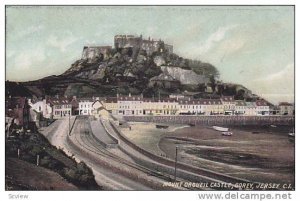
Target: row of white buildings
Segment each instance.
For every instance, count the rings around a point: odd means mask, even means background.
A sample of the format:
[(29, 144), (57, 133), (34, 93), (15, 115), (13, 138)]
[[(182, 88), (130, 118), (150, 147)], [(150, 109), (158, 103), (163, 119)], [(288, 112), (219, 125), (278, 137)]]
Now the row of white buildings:
[[(64, 97), (60, 98), (50, 98), (46, 100), (36, 101), (28, 101), (31, 108), (40, 113), (47, 118), (53, 118), (55, 119), (70, 115), (99, 115), (100, 110), (105, 109), (114, 115), (129, 116), (160, 115), (244, 115), (249, 116), (268, 115), (273, 114), (273, 109), (271, 109), (267, 102), (263, 100), (258, 100), (254, 102), (248, 102), (240, 100), (236, 100), (231, 96), (224, 96), (219, 99), (205, 99), (175, 98), (161, 98), (157, 99), (151, 98), (143, 98), (143, 96), (131, 96), (130, 94), (127, 96), (122, 96), (103, 98), (73, 98), (69, 99)], [(293, 105), (285, 103), (283, 107), (278, 107), (277, 115), (293, 115)]]
[(111, 112), (120, 115), (270, 115), (270, 109), (266, 101), (261, 100), (254, 102), (236, 101), (233, 97), (229, 96), (225, 96), (220, 99), (187, 99), (183, 98), (179, 99), (174, 98), (152, 99), (146, 99), (139, 96), (124, 96), (118, 97), (114, 110), (108, 106), (108, 108)]

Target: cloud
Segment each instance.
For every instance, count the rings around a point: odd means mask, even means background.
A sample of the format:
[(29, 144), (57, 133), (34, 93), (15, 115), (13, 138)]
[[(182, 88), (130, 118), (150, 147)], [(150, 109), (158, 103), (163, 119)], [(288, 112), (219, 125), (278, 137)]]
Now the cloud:
[(245, 40), (241, 38), (237, 37), (233, 37), (233, 38), (228, 39), (221, 43), (219, 47), (218, 48), (219, 51), (222, 52), (228, 56), (233, 54), (239, 51), (243, 48), (245, 44)]
[(199, 50), (199, 52), (197, 53), (203, 54), (207, 52), (213, 48), (215, 44), (223, 40), (224, 39), (227, 32), (238, 26), (236, 25), (228, 25), (230, 26), (220, 27), (219, 27), (217, 31), (211, 34), (203, 44), (198, 48)]
[(283, 80), (294, 80), (294, 65), (295, 64), (291, 63), (287, 65), (285, 65), (287, 66), (280, 71), (269, 75), (262, 78), (255, 79), (254, 82), (268, 82), (270, 83)]
[(60, 39), (56, 36), (52, 35), (48, 38), (47, 43), (47, 45), (60, 49), (61, 52), (65, 52), (68, 46), (69, 46), (74, 43), (74, 42), (78, 40), (78, 39), (73, 36), (74, 35), (68, 34), (69, 35), (62, 39)]
[(43, 62), (46, 58), (44, 49), (38, 48), (39, 49), (24, 51), (20, 53), (20, 54), (15, 57), (14, 65), (14, 69), (17, 70), (22, 70), (23, 72), (26, 70), (32, 69), (32, 66), (36, 66), (35, 65)]
[(289, 63), (291, 64), (286, 65), (283, 69), (275, 73), (270, 74), (266, 76), (258, 78), (253, 80), (249, 83), (249, 87), (257, 90), (252, 90), (256, 93), (261, 96), (269, 98), (271, 101), (275, 102), (286, 101), (290, 101), (293, 99), (294, 95), (294, 63)]
[(19, 38), (35, 33), (44, 29), (44, 26), (43, 25), (39, 25), (35, 26), (33, 25), (31, 26), (26, 29), (19, 32)]

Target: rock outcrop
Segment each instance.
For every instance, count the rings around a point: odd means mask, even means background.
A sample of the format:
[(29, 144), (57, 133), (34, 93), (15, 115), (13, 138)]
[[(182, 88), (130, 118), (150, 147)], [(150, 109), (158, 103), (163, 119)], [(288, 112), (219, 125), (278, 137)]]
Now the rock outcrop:
[(193, 70), (189, 70), (183, 69), (179, 67), (165, 66), (161, 66), (161, 69), (163, 72), (168, 74), (177, 80), (181, 82), (181, 84), (186, 85), (195, 85), (207, 83), (209, 82), (209, 79), (203, 75), (196, 74)]

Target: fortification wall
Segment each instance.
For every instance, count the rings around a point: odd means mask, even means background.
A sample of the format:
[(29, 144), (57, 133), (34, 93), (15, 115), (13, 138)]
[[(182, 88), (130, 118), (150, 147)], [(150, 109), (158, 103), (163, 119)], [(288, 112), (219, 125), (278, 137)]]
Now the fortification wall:
[(159, 41), (148, 38), (149, 39), (143, 39), (142, 36), (136, 37), (138, 36), (128, 35), (116, 35), (114, 38), (114, 42), (115, 48), (122, 48), (131, 47), (135, 49), (141, 48), (142, 49), (146, 51), (148, 55), (151, 55), (153, 52), (158, 51), (160, 44), (164, 44), (165, 48), (169, 53), (173, 53), (173, 46), (165, 44), (164, 43), (164, 42), (159, 40)]

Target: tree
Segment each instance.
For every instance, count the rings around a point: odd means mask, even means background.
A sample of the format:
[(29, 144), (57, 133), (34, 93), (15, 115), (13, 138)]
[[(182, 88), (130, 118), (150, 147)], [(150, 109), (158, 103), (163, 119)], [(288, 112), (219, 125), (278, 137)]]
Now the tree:
[(208, 77), (211, 75), (212, 75), (216, 78), (219, 78), (219, 72), (217, 68), (211, 64), (209, 63), (204, 63), (198, 60), (188, 60), (187, 62), (189, 67), (196, 73), (202, 75), (204, 75)]
[(213, 92), (215, 92), (216, 87), (216, 83), (214, 75), (210, 75), (210, 81)]

